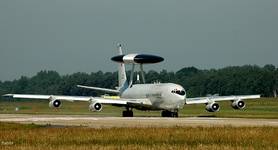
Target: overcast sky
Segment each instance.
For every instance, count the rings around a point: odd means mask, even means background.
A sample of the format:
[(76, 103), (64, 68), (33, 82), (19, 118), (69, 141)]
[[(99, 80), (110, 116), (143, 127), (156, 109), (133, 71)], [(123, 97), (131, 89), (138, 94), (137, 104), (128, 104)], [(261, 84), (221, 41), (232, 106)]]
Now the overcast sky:
[(166, 59), (163, 63), (147, 66), (148, 69), (176, 71), (187, 66), (195, 66), (202, 69), (217, 68), (233, 65), (256, 64), (262, 66), (266, 64), (278, 65), (278, 0), (140, 0), (136, 1), (132, 0), (0, 0), (0, 80), (11, 80), (16, 79), (23, 75), (31, 76), (41, 70), (55, 70), (62, 74), (68, 74), (76, 72), (116, 71), (117, 67), (109, 58), (117, 54), (116, 45), (120, 41), (124, 46), (125, 53), (147, 53), (160, 55)]

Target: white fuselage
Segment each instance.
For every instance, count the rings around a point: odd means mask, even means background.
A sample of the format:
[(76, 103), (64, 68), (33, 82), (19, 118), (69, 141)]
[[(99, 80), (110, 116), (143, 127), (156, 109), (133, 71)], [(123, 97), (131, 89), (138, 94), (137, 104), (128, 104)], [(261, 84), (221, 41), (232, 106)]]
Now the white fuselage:
[(185, 91), (183, 87), (179, 85), (171, 83), (156, 83), (154, 84), (135, 84), (128, 88), (121, 94), (121, 98), (134, 99), (145, 99), (143, 98), (150, 100), (150, 101), (152, 105), (151, 109), (162, 110), (176, 111), (183, 108), (185, 101), (186, 95)]

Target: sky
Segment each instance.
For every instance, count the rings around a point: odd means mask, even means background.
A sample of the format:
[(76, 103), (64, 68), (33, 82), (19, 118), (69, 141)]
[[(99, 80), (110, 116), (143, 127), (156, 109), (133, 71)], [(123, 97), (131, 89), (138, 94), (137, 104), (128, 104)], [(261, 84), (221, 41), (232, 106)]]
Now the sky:
[(163, 63), (145, 66), (147, 70), (153, 69), (157, 71), (164, 69), (171, 71), (176, 71), (184, 67), (193, 66), (201, 69), (220, 68), (227, 66), (254, 64), (261, 66), (268, 64), (278, 65), (278, 0), (139, 0), (32, 0), (0, 0), (0, 80), (13, 80), (25, 76), (31, 77), (41, 70), (54, 70), (62, 74), (69, 74), (77, 72), (116, 71), (118, 66), (109, 59), (117, 54), (116, 44), (121, 42), (125, 53), (143, 53), (159, 55), (166, 59)]

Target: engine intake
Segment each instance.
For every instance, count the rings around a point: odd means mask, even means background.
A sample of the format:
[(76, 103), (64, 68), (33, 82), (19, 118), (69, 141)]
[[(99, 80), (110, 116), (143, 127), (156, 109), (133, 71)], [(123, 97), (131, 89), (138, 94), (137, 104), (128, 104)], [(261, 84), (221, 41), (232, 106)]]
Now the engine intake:
[(61, 106), (61, 101), (59, 100), (53, 100), (49, 102), (49, 107), (52, 108), (60, 108)]
[(217, 103), (210, 103), (206, 105), (206, 110), (209, 112), (216, 112), (220, 110), (220, 105)]
[(91, 103), (89, 106), (89, 110), (94, 112), (98, 112), (102, 110), (102, 104), (97, 102), (93, 102), (95, 103)]
[(235, 100), (237, 101), (233, 101), (231, 105), (233, 107), (231, 108), (238, 109), (244, 109), (246, 105), (244, 101), (240, 100)]

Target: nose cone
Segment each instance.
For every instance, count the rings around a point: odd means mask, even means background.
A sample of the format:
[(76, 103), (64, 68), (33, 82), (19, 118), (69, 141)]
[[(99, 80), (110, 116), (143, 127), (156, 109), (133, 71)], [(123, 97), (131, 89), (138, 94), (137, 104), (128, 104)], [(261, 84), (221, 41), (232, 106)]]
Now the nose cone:
[(124, 55), (117, 55), (119, 56), (115, 56), (111, 58), (111, 60), (119, 63), (123, 63), (123, 59)]
[(135, 56), (134, 60), (136, 63), (143, 64), (147, 64), (158, 63), (164, 61), (164, 58), (163, 58), (159, 56), (144, 54), (137, 54), (139, 55)]

